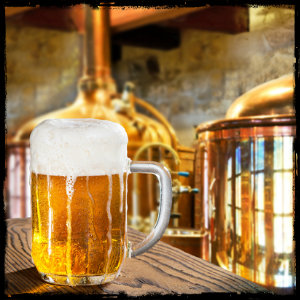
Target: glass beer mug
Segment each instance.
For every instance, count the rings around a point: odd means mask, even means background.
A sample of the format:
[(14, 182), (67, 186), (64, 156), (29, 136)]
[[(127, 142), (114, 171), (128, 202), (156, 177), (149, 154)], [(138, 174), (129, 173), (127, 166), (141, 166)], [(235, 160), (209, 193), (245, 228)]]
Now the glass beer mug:
[(158, 178), (160, 183), (161, 198), (158, 219), (155, 226), (148, 236), (139, 244), (131, 246), (131, 256), (135, 256), (144, 252), (154, 245), (162, 236), (169, 221), (172, 199), (171, 178), (167, 168), (155, 162), (132, 162), (127, 157), (127, 148), (128, 138), (123, 126), (109, 121), (90, 119), (49, 119), (39, 124), (32, 132), (30, 138), (30, 159), (32, 207), (32, 259), (43, 280), (50, 283), (70, 285), (92, 285), (104, 283), (114, 280), (118, 276), (127, 253), (127, 178), (129, 174), (138, 172), (155, 174)]

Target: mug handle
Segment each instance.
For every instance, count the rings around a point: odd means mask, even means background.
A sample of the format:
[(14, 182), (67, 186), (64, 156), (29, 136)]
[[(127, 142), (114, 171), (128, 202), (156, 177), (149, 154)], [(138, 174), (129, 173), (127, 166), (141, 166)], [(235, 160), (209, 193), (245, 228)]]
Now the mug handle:
[(169, 223), (170, 216), (172, 204), (172, 184), (170, 172), (168, 170), (165, 166), (161, 164), (156, 162), (142, 161), (135, 161), (130, 163), (130, 172), (135, 173), (152, 174), (157, 176), (160, 186), (160, 201), (158, 217), (155, 225), (151, 231), (142, 242), (132, 246), (132, 251), (130, 255), (132, 258), (143, 253), (152, 247), (156, 243), (159, 241), (163, 234)]

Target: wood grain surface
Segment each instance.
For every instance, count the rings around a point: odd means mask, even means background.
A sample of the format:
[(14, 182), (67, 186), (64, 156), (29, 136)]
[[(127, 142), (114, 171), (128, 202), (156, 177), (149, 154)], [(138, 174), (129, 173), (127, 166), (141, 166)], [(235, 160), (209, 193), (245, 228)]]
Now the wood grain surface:
[[(155, 294), (189, 295), (193, 294), (212, 293), (228, 293), (241, 294), (241, 293), (258, 295), (271, 293), (269, 291), (247, 280), (199, 258), (198, 258), (162, 242), (158, 242), (151, 250), (135, 258), (126, 259), (119, 277), (115, 281), (103, 285), (80, 287), (72, 287), (49, 284), (42, 281), (31, 259), (31, 218), (25, 219), (11, 219), (7, 220), (7, 238), (5, 258), (5, 265), (6, 295), (11, 296), (19, 294), (87, 294), (111, 295), (139, 296)], [(140, 242), (145, 235), (128, 227), (128, 238), (133, 243)]]

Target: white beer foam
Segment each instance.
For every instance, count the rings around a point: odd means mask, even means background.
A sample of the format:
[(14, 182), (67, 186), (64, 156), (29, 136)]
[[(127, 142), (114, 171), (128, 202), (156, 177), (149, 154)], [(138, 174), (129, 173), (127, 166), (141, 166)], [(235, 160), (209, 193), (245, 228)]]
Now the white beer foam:
[(95, 119), (49, 119), (42, 122), (37, 126), (33, 130), (30, 137), (30, 152), (31, 154), (30, 167), (31, 172), (41, 174), (65, 176), (86, 176), (107, 175), (120, 173), (128, 171), (130, 161), (127, 157), (127, 148), (128, 138), (125, 129), (120, 125), (111, 121)]

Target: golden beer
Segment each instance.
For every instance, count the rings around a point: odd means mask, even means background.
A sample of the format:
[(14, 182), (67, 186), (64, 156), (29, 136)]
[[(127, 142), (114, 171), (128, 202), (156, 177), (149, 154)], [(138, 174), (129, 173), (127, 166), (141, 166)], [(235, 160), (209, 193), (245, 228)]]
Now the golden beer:
[(128, 255), (136, 256), (146, 251), (159, 240), (168, 224), (172, 201), (172, 194), (171, 177), (167, 169), (163, 166), (154, 162), (138, 162), (132, 163), (127, 157), (127, 147), (128, 139), (125, 129), (119, 124), (104, 120), (92, 119), (50, 119), (42, 122), (32, 131), (30, 138), (30, 156), (32, 211), (32, 259), (43, 280), (50, 283), (64, 284), (73, 286), (102, 284), (113, 280), (118, 277), (123, 262), (127, 253), (127, 177), (130, 172), (134, 173), (138, 172), (157, 175), (160, 179), (161, 189), (161, 199), (160, 211), (156, 226), (151, 234), (146, 237), (144, 241), (128, 250)]
[(43, 175), (31, 173), (32, 209), (33, 214), (32, 225), (33, 235), (32, 246), (32, 258), (39, 272), (49, 276), (62, 275), (70, 277), (83, 276), (97, 276), (115, 274), (123, 261), (126, 250), (126, 192), (127, 174), (125, 173), (121, 176), (117, 174), (107, 176), (80, 176), (73, 178), (62, 176)]

